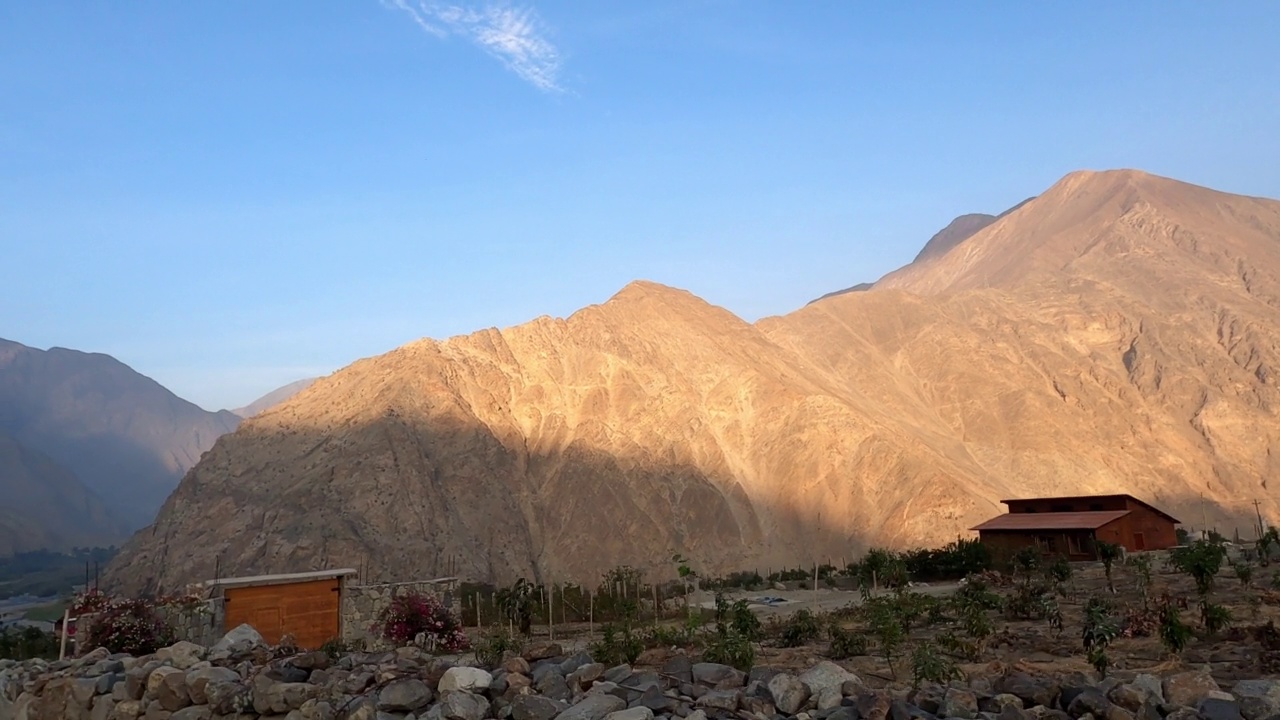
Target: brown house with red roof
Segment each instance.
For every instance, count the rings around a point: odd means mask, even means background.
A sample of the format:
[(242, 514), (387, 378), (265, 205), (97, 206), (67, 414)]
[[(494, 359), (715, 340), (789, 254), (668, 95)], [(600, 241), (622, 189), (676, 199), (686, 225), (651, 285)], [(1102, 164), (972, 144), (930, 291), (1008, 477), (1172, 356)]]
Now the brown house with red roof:
[(1176, 528), (1179, 521), (1167, 513), (1130, 495), (1117, 494), (1002, 500), (1010, 511), (971, 529), (978, 531), (980, 540), (998, 553), (1011, 553), (1026, 547), (1040, 547), (1046, 554), (1066, 556), (1071, 560), (1097, 560), (1096, 542), (1103, 541), (1119, 545), (1130, 551), (1165, 549), (1177, 545)]

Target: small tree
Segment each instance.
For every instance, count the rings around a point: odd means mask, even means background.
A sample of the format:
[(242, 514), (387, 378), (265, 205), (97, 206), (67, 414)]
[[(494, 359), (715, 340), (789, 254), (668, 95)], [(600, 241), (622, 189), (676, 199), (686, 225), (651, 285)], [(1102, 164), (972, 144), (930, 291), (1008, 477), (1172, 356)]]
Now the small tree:
[(1199, 540), (1190, 545), (1173, 549), (1169, 558), (1170, 564), (1178, 570), (1194, 578), (1198, 594), (1203, 598), (1213, 589), (1214, 579), (1220, 570), (1227, 552), (1221, 543), (1210, 540)]
[(499, 610), (505, 617), (519, 628), (519, 632), (526, 636), (531, 635), (534, 585), (524, 578), (520, 578), (508, 588), (499, 589), (495, 595), (495, 600)]
[(1142, 555), (1135, 555), (1127, 559), (1127, 564), (1135, 570), (1138, 580), (1139, 590), (1146, 608), (1148, 601), (1152, 584), (1152, 566), (1150, 556), (1144, 554)]
[(1085, 607), (1085, 615), (1082, 633), (1082, 642), (1089, 663), (1105, 678), (1110, 662), (1106, 652), (1108, 646), (1119, 633), (1119, 627), (1112, 616), (1109, 603), (1100, 598), (1090, 598)]
[(1274, 527), (1269, 527), (1260, 536), (1256, 546), (1258, 551), (1259, 563), (1263, 566), (1268, 566), (1270, 559), (1270, 551), (1272, 547), (1280, 546), (1280, 530)]
[(921, 683), (926, 681), (945, 685), (953, 681), (963, 679), (964, 675), (953, 662), (937, 653), (932, 643), (922, 643), (914, 648), (911, 657), (913, 687), (918, 688)]
[(1169, 653), (1175, 656), (1179, 655), (1191, 639), (1192, 633), (1191, 627), (1181, 620), (1179, 610), (1176, 604), (1166, 596), (1159, 605), (1159, 633), (1161, 642)]
[(866, 605), (869, 631), (876, 638), (878, 649), (888, 665), (892, 676), (896, 679), (896, 671), (893, 664), (893, 659), (899, 647), (906, 638), (906, 634), (903, 628), (902, 620), (895, 611), (892, 603), (880, 598)]
[(1099, 558), (1102, 561), (1107, 582), (1108, 591), (1115, 595), (1116, 591), (1113, 580), (1113, 564), (1122, 556), (1122, 549), (1120, 545), (1104, 541), (1097, 541), (1096, 546)]

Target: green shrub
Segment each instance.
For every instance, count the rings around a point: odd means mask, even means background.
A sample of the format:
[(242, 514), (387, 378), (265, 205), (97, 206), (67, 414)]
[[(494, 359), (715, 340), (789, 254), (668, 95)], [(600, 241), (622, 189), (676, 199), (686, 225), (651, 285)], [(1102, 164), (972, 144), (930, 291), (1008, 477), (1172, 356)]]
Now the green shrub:
[(1203, 598), (1212, 590), (1215, 577), (1220, 570), (1226, 555), (1226, 551), (1222, 544), (1208, 540), (1200, 540), (1188, 546), (1174, 548), (1170, 553), (1169, 562), (1176, 569), (1192, 577), (1196, 583), (1197, 591)]
[(910, 578), (919, 581), (954, 580), (990, 569), (992, 565), (992, 558), (989, 548), (976, 539), (958, 540), (940, 548), (914, 550), (903, 554), (902, 559)]
[(57, 659), (59, 652), (59, 638), (53, 634), (32, 626), (19, 629), (0, 629), (0, 659), (8, 659), (21, 661), (38, 658), (49, 660)]
[(619, 625), (607, 624), (602, 628), (602, 639), (592, 646), (591, 655), (594, 660), (610, 666), (634, 663), (644, 649), (643, 639), (637, 635), (629, 622), (625, 622)]
[(843, 628), (837, 624), (832, 623), (829, 628), (830, 642), (828, 656), (838, 660), (867, 655), (868, 651), (868, 641), (865, 635), (856, 631)]
[(923, 682), (931, 682), (945, 685), (951, 682), (963, 679), (963, 674), (954, 663), (938, 654), (931, 643), (922, 643), (913, 650), (911, 658), (913, 686), (918, 687)]
[(1104, 677), (1111, 661), (1105, 651), (1119, 633), (1119, 627), (1112, 617), (1110, 604), (1100, 598), (1089, 598), (1085, 608), (1085, 616), (1082, 632), (1082, 642), (1089, 663)]
[(734, 632), (750, 641), (757, 641), (763, 636), (763, 626), (760, 620), (750, 609), (748, 602), (743, 598), (730, 603), (722, 594), (716, 594), (716, 610), (715, 621), (717, 625), (724, 624), (730, 627)]
[(799, 647), (817, 641), (821, 635), (822, 627), (817, 616), (807, 609), (799, 609), (783, 622), (777, 630), (778, 646), (783, 647)]
[(1232, 620), (1231, 614), (1227, 608), (1221, 605), (1211, 603), (1203, 599), (1200, 605), (1202, 621), (1206, 630), (1211, 634), (1216, 634), (1229, 627)]
[(512, 633), (507, 627), (495, 626), (483, 633), (476, 644), (474, 650), (477, 660), (486, 667), (495, 668), (501, 664), (508, 654), (519, 655), (523, 649), (523, 643), (519, 635)]

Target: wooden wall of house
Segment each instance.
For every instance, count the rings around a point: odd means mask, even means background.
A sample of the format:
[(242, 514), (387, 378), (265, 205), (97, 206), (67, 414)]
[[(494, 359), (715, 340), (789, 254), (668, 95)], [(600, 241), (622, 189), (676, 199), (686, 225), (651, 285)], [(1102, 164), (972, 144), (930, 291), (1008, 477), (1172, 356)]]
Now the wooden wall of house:
[[(985, 531), (980, 531), (980, 541), (989, 548), (998, 566), (1010, 560), (1014, 553), (1024, 548), (1038, 546), (1037, 537), (1051, 536), (1054, 540), (1052, 554), (1065, 556), (1074, 561), (1095, 559), (1092, 542), (1088, 531)], [(1072, 535), (1077, 536), (1079, 552), (1072, 548), (1070, 541)]]
[(1176, 525), (1166, 517), (1138, 502), (1129, 501), (1130, 515), (1123, 518), (1126, 522), (1129, 541), (1125, 546), (1128, 550), (1139, 550), (1134, 533), (1142, 533), (1143, 549), (1150, 550), (1171, 548), (1177, 545)]

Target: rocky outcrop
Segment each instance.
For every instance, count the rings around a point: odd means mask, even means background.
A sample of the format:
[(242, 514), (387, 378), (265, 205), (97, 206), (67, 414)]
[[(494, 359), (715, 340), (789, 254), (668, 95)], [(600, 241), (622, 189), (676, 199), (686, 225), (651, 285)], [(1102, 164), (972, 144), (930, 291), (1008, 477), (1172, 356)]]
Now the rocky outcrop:
[(678, 655), (659, 669), (621, 665), (605, 669), (584, 652), (566, 655), (559, 645), (541, 644), (522, 656), (509, 656), (493, 671), (455, 663), (465, 658), (432, 657), (411, 646), (381, 653), (350, 653), (333, 657), (316, 651), (293, 655), (281, 648), (267, 648), (243, 630), (213, 648), (175, 647), (144, 657), (111, 654), (102, 648), (70, 661), (0, 661), (0, 720), (248, 720), (273, 718), (287, 720), (764, 720), (946, 720), (1124, 720), (1168, 718), (1194, 720), (1262, 720), (1273, 715), (1279, 684), (1270, 679), (1240, 681), (1234, 694), (1221, 691), (1211, 678), (1193, 670), (1162, 677), (1141, 675), (1097, 681), (1078, 673), (1062, 677), (1011, 674), (949, 685), (893, 683), (876, 689), (836, 663), (822, 662), (794, 674), (760, 666), (747, 672)]
[(685, 554), (702, 573), (788, 567), (851, 556), (873, 544), (897, 547), (942, 544), (998, 513), (1005, 497), (1127, 491), (1175, 515), (1223, 528), (1252, 526), (1254, 496), (1271, 522), (1280, 519), (1280, 499), (1259, 484), (1280, 470), (1280, 387), (1280, 202), (1228, 195), (1136, 172), (1078, 173), (942, 253), (885, 278), (869, 291), (822, 300), (788, 315), (748, 323), (683, 291), (641, 282), (573, 315), (439, 341), (423, 340), (342, 369), (222, 439), (184, 479), (151, 527), (128, 543), (106, 576), (127, 593), (224, 575), (367, 566), (375, 582), (451, 575), (506, 584), (518, 578), (596, 584), (605, 570), (628, 563), (659, 579), (673, 577), (672, 553)]

